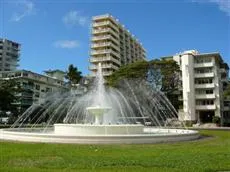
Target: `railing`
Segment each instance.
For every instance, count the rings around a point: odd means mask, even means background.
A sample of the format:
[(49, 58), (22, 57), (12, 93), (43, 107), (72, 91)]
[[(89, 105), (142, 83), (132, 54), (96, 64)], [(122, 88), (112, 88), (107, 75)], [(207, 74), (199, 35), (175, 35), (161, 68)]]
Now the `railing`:
[(206, 67), (210, 67), (214, 66), (214, 62), (211, 61), (211, 62), (195, 63), (194, 64), (194, 68), (199, 68)]
[(116, 59), (111, 56), (107, 56), (109, 57), (94, 57), (89, 59), (89, 60), (91, 63), (98, 62), (108, 61), (112, 61), (118, 64), (119, 66), (121, 64), (119, 60)]
[(213, 83), (208, 83), (206, 84), (195, 84), (195, 88), (214, 88), (215, 86), (215, 84)]
[[(120, 68), (111, 64), (103, 64), (102, 63), (101, 68), (112, 68), (117, 70)], [(89, 69), (92, 70), (97, 70), (98, 68), (98, 66), (96, 65), (93, 65), (89, 66)]]
[(102, 19), (110, 17), (110, 15), (108, 14), (104, 14), (106, 15), (95, 16), (94, 15), (93, 20)]
[(116, 36), (118, 36), (118, 33), (114, 32), (111, 28), (107, 28), (105, 29), (101, 29), (93, 30), (92, 33), (95, 34), (103, 33), (108, 32), (112, 33)]
[(209, 77), (207, 78), (211, 77), (214, 77), (214, 72), (209, 72), (207, 73), (195, 73), (195, 78), (204, 78)]
[(216, 109), (216, 105), (196, 105), (196, 110), (215, 110)]
[[(103, 71), (102, 74), (104, 76), (108, 76), (112, 74), (114, 72), (110, 71)], [(98, 73), (91, 73), (90, 75), (95, 77), (97, 74)]]
[(215, 94), (198, 94), (194, 97), (196, 97), (196, 99), (215, 99)]
[(105, 54), (111, 53), (117, 56), (118, 58), (119, 56), (120, 55), (116, 52), (110, 49), (108, 50), (95, 50), (91, 51), (91, 55)]
[(223, 73), (227, 73), (227, 70), (223, 68), (220, 68), (220, 72)]
[(92, 44), (92, 46), (90, 47), (94, 48), (106, 46), (110, 46), (111, 44), (111, 42), (108, 42), (104, 43), (96, 43)]
[(94, 36), (92, 39), (92, 41), (99, 41), (107, 39), (111, 40), (117, 44), (119, 45), (120, 44), (119, 41), (110, 35), (105, 35), (101, 36)]
[(103, 25), (107, 25), (111, 22), (107, 21), (103, 21), (105, 22), (97, 22), (93, 23), (93, 27), (102, 26)]

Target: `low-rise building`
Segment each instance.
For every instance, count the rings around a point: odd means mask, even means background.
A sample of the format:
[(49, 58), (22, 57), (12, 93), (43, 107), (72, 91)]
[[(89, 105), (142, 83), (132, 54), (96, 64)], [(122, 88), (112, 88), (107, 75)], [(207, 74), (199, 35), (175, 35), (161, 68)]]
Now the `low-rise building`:
[(20, 111), (21, 112), (23, 112), (29, 107), (33, 104), (41, 104), (44, 100), (46, 97), (48, 93), (53, 92), (64, 91), (68, 90), (68, 87), (66, 86), (64, 81), (53, 77), (48, 76), (35, 73), (30, 71), (24, 70), (20, 70), (16, 71), (0, 72), (0, 79), (5, 80), (14, 80), (19, 86), (20, 84), (21, 92), (17, 93), (18, 101), (13, 103), (16, 105)]
[(229, 101), (227, 100), (224, 101), (223, 92), (226, 87), (228, 83), (229, 75), (228, 77), (229, 69), (228, 64), (224, 62), (219, 52), (207, 53), (200, 53), (194, 50), (189, 50), (175, 55), (167, 57), (175, 60), (179, 64), (181, 72), (180, 76), (181, 84), (180, 88), (181, 95), (178, 97), (182, 105), (179, 111), (178, 116), (179, 120), (184, 121), (191, 121), (195, 123), (207, 123), (212, 122), (213, 116), (220, 117), (222, 125), (227, 122), (230, 118), (230, 110)]

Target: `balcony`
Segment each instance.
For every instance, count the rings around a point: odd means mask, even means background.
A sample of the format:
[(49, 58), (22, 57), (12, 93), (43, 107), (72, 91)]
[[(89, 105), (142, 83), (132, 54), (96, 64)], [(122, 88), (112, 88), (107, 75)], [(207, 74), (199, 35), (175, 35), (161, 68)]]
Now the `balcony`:
[(178, 100), (181, 101), (183, 101), (183, 96), (178, 96)]
[[(110, 71), (103, 71), (102, 74), (104, 76), (109, 76), (114, 72)], [(95, 77), (97, 74), (98, 73), (91, 73), (91, 76)]]
[(221, 68), (219, 69), (220, 73), (227, 73), (227, 70), (225, 68)]
[(216, 109), (216, 105), (196, 105), (196, 110), (215, 110)]
[[(101, 67), (102, 69), (107, 68), (111, 68), (117, 70), (120, 68), (116, 66), (111, 64), (102, 64)], [(89, 69), (92, 70), (97, 70), (98, 68), (98, 66), (96, 65), (93, 65), (89, 66)]]
[(93, 19), (94, 20), (104, 19), (110, 17), (110, 15), (108, 14), (104, 14), (106, 15), (94, 16)]
[(214, 66), (214, 62), (211, 61), (211, 62), (198, 63), (194, 63), (194, 68), (199, 68), (206, 67), (210, 67)]
[(104, 33), (104, 34), (108, 33), (112, 33), (114, 36), (118, 37), (119, 36), (118, 33), (114, 32), (111, 28), (107, 28), (105, 29), (101, 29), (93, 30), (92, 33), (93, 34), (95, 35)]
[(228, 106), (224, 106), (224, 111), (230, 111), (230, 107)]
[(109, 57), (96, 57), (90, 58), (90, 62), (92, 63), (96, 63), (108, 61), (112, 61), (119, 65), (121, 65), (120, 61), (116, 59), (111, 56), (107, 56)]
[(103, 77), (104, 76), (108, 76), (112, 74), (114, 72), (110, 71), (105, 71), (107, 72), (102, 72)]
[(110, 49), (108, 50), (95, 50), (91, 51), (91, 55), (95, 55), (106, 54), (113, 54), (118, 57), (120, 57), (120, 55), (116, 52)]
[(97, 27), (108, 25), (112, 27), (117, 31), (118, 31), (118, 28), (115, 26), (117, 25), (115, 25), (110, 21), (105, 21), (101, 22), (94, 22), (93, 25), (94, 28)]
[(195, 73), (195, 78), (210, 78), (214, 77), (214, 72), (211, 72), (207, 73)]
[(226, 77), (220, 79), (222, 80), (220, 81), (228, 83), (229, 81), (230, 80)]
[(91, 47), (92, 48), (99, 48), (106, 47), (107, 46), (112, 47), (118, 51), (120, 51), (119, 47), (110, 42), (106, 42), (102, 43), (93, 43)]
[(215, 84), (213, 83), (210, 83), (206, 84), (195, 84), (195, 88), (215, 88)]
[(93, 23), (93, 27), (97, 27), (107, 25), (111, 22), (108, 21), (105, 21), (101, 22), (95, 22)]
[(110, 46), (112, 44), (109, 42), (105, 42), (107, 43), (96, 43), (92, 44), (91, 48), (96, 48), (101, 47)]
[(105, 40), (111, 40), (117, 44), (118, 46), (120, 44), (119, 41), (110, 35), (104, 35), (102, 36), (94, 36), (92, 39), (93, 42)]
[(91, 51), (91, 55), (92, 55), (104, 54), (111, 53), (111, 50), (93, 50), (95, 51)]
[(194, 96), (196, 97), (194, 98), (199, 99), (215, 99), (215, 94), (198, 94)]
[(101, 40), (108, 39), (112, 36), (108, 35), (104, 35), (102, 36), (94, 36), (92, 39), (92, 41), (96, 41)]

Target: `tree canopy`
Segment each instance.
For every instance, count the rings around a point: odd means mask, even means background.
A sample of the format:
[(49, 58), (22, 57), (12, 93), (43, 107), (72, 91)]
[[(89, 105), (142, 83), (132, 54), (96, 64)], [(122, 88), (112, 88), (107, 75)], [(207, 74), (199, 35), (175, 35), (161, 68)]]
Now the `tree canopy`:
[(81, 80), (82, 76), (82, 72), (77, 69), (79, 68), (73, 66), (75, 65), (71, 64), (70, 64), (66, 73), (67, 73), (65, 77), (71, 84), (76, 84)]
[(230, 97), (230, 83), (224, 92), (224, 97), (227, 97), (225, 98)]
[(169, 99), (176, 108), (178, 108), (179, 104), (178, 99), (178, 94), (176, 94), (176, 91), (178, 91), (180, 70), (179, 66), (174, 60), (168, 59), (164, 59), (160, 60), (156, 59), (157, 60), (152, 60), (148, 62), (146, 61), (138, 61), (134, 63), (126, 65), (122, 67), (117, 71), (115, 71), (112, 75), (108, 77), (107, 82), (107, 84), (111, 86), (116, 87), (119, 85), (119, 82), (125, 79), (139, 79), (147, 81), (153, 88), (158, 90), (164, 92)]
[(12, 111), (10, 112), (16, 111), (16, 107), (13, 105), (11, 104), (17, 100), (17, 97), (15, 95), (20, 89), (16, 82), (13, 80), (0, 80), (0, 110), (3, 111)]
[(178, 65), (175, 61), (171, 60), (153, 60), (148, 62), (146, 61), (138, 61), (134, 63), (126, 65), (122, 67), (117, 71), (116, 71), (109, 77), (107, 81), (110, 86), (116, 86), (121, 80), (126, 79), (136, 78), (137, 79), (143, 79), (147, 81), (153, 85), (155, 87), (166, 93), (171, 92), (178, 88), (179, 80), (179, 73), (180, 69)]

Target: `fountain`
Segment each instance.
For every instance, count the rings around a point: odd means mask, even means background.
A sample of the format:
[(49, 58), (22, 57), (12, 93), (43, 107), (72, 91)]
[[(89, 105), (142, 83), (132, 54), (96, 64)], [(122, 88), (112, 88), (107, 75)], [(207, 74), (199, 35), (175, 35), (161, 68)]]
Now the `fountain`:
[[(33, 105), (8, 129), (0, 129), (0, 139), (11, 140), (37, 142), (77, 143), (92, 144), (98, 144), (151, 143), (191, 140), (199, 138), (199, 132), (185, 129), (171, 129), (162, 127), (168, 119), (176, 119), (176, 111), (166, 97), (160, 92), (150, 88), (146, 82), (124, 81), (119, 89), (107, 88), (104, 85), (104, 79), (102, 75), (101, 63), (98, 68), (98, 74), (96, 78), (96, 83), (88, 93), (77, 97), (70, 93), (59, 93), (51, 95), (47, 99), (42, 106)], [(29, 128), (23, 126), (29, 122), (33, 125)], [(46, 124), (41, 127), (44, 122)]]

